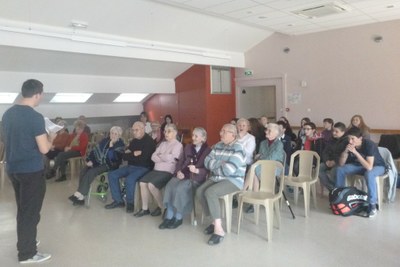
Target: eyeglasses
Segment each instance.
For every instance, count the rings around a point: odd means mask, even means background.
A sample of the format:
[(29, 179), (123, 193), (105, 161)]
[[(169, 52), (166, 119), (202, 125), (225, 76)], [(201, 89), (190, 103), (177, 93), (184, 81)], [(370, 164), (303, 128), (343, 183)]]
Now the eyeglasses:
[(222, 130), (221, 129), (220, 134), (231, 133), (235, 133), (232, 131), (226, 130)]
[(302, 129), (306, 130), (304, 131), (311, 130), (312, 130), (312, 128), (306, 127)]

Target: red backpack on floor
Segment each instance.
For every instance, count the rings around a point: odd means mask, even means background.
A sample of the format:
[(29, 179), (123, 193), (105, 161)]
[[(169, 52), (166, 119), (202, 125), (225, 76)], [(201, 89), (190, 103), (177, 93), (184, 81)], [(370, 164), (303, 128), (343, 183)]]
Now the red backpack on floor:
[(367, 193), (358, 189), (354, 187), (339, 187), (341, 188), (336, 188), (331, 191), (329, 195), (330, 206), (332, 211), (335, 215), (340, 215), (345, 216), (356, 215), (365, 217), (369, 216), (365, 214), (367, 214), (369, 207), (368, 197)]

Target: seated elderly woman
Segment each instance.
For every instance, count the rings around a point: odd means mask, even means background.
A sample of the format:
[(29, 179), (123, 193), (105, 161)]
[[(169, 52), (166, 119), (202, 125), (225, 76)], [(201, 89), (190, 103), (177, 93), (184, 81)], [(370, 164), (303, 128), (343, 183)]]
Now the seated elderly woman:
[(249, 133), (250, 129), (250, 124), (249, 120), (242, 118), (241, 118), (237, 121), (236, 125), (238, 130), (238, 141), (240, 141), (242, 145), (246, 155), (246, 163), (249, 167), (253, 162), (254, 154), (256, 147), (256, 141), (255, 137), (251, 134)]
[(74, 157), (85, 156), (88, 143), (88, 135), (84, 131), (86, 124), (82, 120), (78, 120), (74, 122), (74, 133), (70, 134), (69, 145), (64, 148), (64, 152), (60, 152), (55, 159), (55, 163), (52, 169), (46, 174), (46, 178), (49, 179), (55, 176), (58, 167), (60, 172), (60, 177), (55, 181), (57, 182), (66, 181), (66, 166), (69, 159)]
[(50, 150), (46, 155), (46, 157), (50, 160), (54, 159), (59, 153), (64, 151), (65, 147), (69, 144), (69, 135), (67, 131), (67, 125), (66, 121), (62, 120), (58, 120), (56, 125), (63, 126), (63, 128), (57, 132), (57, 134), (54, 140), (53, 141), (52, 146)]
[(149, 215), (150, 213), (148, 205), (149, 203), (150, 193), (156, 201), (158, 206), (151, 214), (153, 216), (157, 216), (161, 215), (163, 207), (162, 196), (160, 191), (170, 180), (175, 172), (177, 162), (178, 162), (182, 154), (182, 144), (176, 139), (177, 133), (177, 129), (175, 125), (171, 123), (166, 125), (164, 131), (165, 141), (162, 141), (156, 149), (151, 158), (155, 164), (154, 169), (143, 176), (140, 181), (140, 186), (142, 202), (142, 207), (139, 212), (134, 214), (135, 217), (141, 217), (145, 215)]
[(221, 210), (219, 202), (219, 197), (242, 189), (246, 166), (245, 153), (241, 144), (238, 140), (238, 131), (234, 124), (225, 124), (222, 128), (220, 132), (221, 141), (214, 145), (211, 151), (205, 159), (205, 166), (210, 172), (210, 178), (197, 189), (196, 196), (200, 202), (206, 215), (210, 215), (213, 221), (203, 232), (208, 235), (212, 234), (208, 242), (209, 245), (215, 245), (220, 243), (223, 239), (225, 234), (222, 226), (221, 215)]
[[(255, 155), (255, 160), (271, 160), (278, 161), (284, 164), (285, 156), (284, 148), (283, 143), (280, 139), (281, 134), (279, 125), (274, 123), (269, 123), (265, 131), (267, 140), (262, 141), (260, 145), (260, 149), (259, 154)], [(255, 171), (258, 179), (253, 179), (253, 191), (259, 191), (260, 183), (259, 185), (260, 170), (259, 166)], [(251, 213), (254, 212), (254, 208), (251, 204), (246, 210), (247, 213)], [(246, 189), (248, 186), (246, 183), (244, 189)], [(276, 174), (279, 175), (279, 173)]]
[(122, 156), (124, 152), (124, 143), (121, 138), (122, 132), (121, 127), (113, 126), (110, 130), (110, 136), (105, 138), (98, 144), (94, 147), (86, 159), (86, 166), (80, 173), (79, 186), (76, 192), (68, 198), (73, 202), (73, 205), (83, 205), (85, 197), (89, 191), (90, 185), (97, 175), (108, 171), (117, 169), (122, 161)]
[(191, 212), (193, 207), (193, 193), (195, 189), (205, 181), (208, 172), (204, 165), (204, 159), (209, 154), (210, 150), (206, 142), (207, 136), (205, 129), (198, 127), (193, 130), (192, 137), (192, 143), (185, 146), (183, 155), (177, 165), (174, 177), (170, 180), (166, 186), (164, 194), (164, 205), (166, 208), (166, 214), (164, 220), (159, 226), (160, 229), (174, 229), (182, 224), (183, 216)]

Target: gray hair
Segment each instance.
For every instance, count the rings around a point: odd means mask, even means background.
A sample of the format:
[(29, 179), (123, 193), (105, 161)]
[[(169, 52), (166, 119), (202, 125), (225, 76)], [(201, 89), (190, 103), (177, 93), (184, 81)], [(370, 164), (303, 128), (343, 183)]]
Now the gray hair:
[(204, 138), (204, 143), (207, 139), (207, 133), (205, 129), (201, 127), (197, 127), (193, 129), (193, 133), (196, 133)]
[(239, 118), (241, 119), (237, 119), (239, 120), (235, 123), (238, 124), (242, 122), (245, 122), (248, 127), (250, 126), (250, 124), (249, 120), (248, 120), (244, 118)]
[(236, 126), (237, 125), (234, 125), (230, 123), (223, 125), (222, 129), (223, 128), (226, 128), (234, 134), (235, 138), (235, 140), (238, 136), (238, 130)]
[(146, 128), (145, 127), (145, 124), (144, 123), (140, 121), (136, 121), (132, 126), (132, 127), (136, 125), (137, 126), (141, 128), (142, 129)]
[(74, 123), (74, 128), (84, 129), (86, 125), (86, 123), (84, 121), (80, 120), (76, 120)]
[(267, 127), (265, 128), (273, 131), (276, 131), (279, 135), (281, 134), (281, 130), (278, 124), (274, 123), (268, 123)]
[(122, 128), (118, 126), (113, 126), (112, 128), (111, 126), (110, 133), (112, 132), (117, 133), (118, 137), (121, 137), (123, 132)]
[(177, 127), (175, 124), (171, 123), (166, 125), (164, 130), (168, 128), (168, 129), (172, 129), (173, 130), (177, 133), (178, 132)]

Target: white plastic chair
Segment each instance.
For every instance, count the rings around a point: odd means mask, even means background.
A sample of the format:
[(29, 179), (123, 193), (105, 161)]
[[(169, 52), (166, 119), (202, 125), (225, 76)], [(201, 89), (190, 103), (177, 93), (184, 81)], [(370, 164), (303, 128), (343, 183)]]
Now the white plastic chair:
[[(279, 161), (263, 160), (259, 160), (251, 166), (248, 178), (249, 187), (249, 191), (242, 191), (239, 195), (239, 204), (238, 227), (237, 233), (239, 234), (241, 221), (242, 217), (243, 203), (247, 203), (255, 205), (255, 223), (258, 224), (259, 218), (259, 205), (263, 205), (265, 208), (267, 227), (267, 241), (271, 241), (272, 237), (272, 232), (274, 220), (274, 214), (276, 213), (277, 228), (279, 229), (280, 225), (280, 214), (279, 199), (281, 199), (284, 186), (284, 167)], [(259, 192), (252, 191), (253, 180), (257, 178), (255, 172), (256, 167), (261, 167), (260, 187)], [(280, 172), (280, 182), (278, 192), (276, 192), (276, 174)]]
[[(308, 217), (310, 209), (310, 192), (313, 196), (314, 206), (317, 207), (316, 198), (316, 184), (319, 178), (318, 177), (320, 165), (320, 158), (318, 154), (313, 151), (300, 150), (295, 152), (291, 155), (289, 175), (285, 177), (285, 185), (294, 187), (294, 202), (297, 206), (298, 198), (298, 188), (302, 188), (303, 190), (305, 210), (305, 217)], [(297, 176), (294, 176), (293, 170), (296, 157), (298, 157), (299, 163), (299, 172)]]
[[(382, 209), (384, 200), (386, 199), (384, 191), (385, 184), (385, 180), (389, 178), (389, 176), (387, 172), (383, 173), (385, 174), (376, 177), (377, 194), (378, 202), (379, 209)], [(346, 178), (346, 185), (349, 185), (354, 186), (358, 181), (361, 185), (363, 190), (367, 192), (367, 187), (365, 181), (364, 176), (360, 175), (348, 175)], [(393, 160), (390, 152), (387, 148), (382, 147), (378, 147), (378, 148), (381, 155), (382, 157), (384, 153), (387, 157), (391, 157), (387, 159), (383, 157), (387, 165), (390, 160), (390, 158)]]

